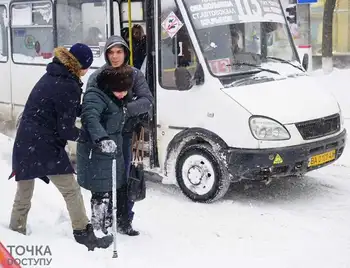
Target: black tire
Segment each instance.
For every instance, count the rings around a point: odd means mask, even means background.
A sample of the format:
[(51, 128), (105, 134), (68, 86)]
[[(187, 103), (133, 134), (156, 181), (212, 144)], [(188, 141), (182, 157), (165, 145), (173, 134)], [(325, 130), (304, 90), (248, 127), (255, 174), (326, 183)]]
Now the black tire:
[[(213, 150), (210, 145), (204, 144), (195, 144), (187, 147), (182, 150), (177, 159), (176, 168), (176, 178), (182, 192), (186, 196), (190, 199), (195, 202), (206, 203), (210, 203), (218, 200), (224, 196), (227, 192), (230, 186), (230, 180), (227, 169), (222, 161), (218, 157)], [(202, 182), (204, 172), (207, 173), (208, 178), (214, 177), (212, 186), (210, 186), (210, 189), (206, 189), (208, 192), (204, 194), (199, 194), (194, 192), (186, 186), (185, 179), (186, 179), (188, 185), (190, 182), (195, 188), (195, 184), (189, 179), (191, 170), (194, 171), (202, 171), (202, 175), (200, 181)], [(187, 169), (186, 166), (184, 167), (186, 160), (191, 159), (191, 156), (193, 160), (197, 157), (200, 165), (188, 165), (192, 168)], [(210, 163), (213, 174), (205, 169)], [(183, 179), (183, 173), (187, 170), (188, 177)], [(199, 188), (205, 189), (201, 183), (196, 185), (200, 187)], [(204, 161), (200, 161), (201, 157)], [(197, 170), (196, 167), (200, 167)]]

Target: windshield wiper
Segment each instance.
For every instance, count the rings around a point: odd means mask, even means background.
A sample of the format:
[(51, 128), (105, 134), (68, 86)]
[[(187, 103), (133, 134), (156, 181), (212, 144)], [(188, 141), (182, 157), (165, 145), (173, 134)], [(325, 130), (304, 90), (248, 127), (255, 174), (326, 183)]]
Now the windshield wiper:
[(269, 69), (260, 67), (259, 65), (253, 64), (242, 62), (238, 63), (233, 63), (226, 65), (229, 66), (247, 66), (254, 67), (261, 71), (264, 71), (279, 75), (280, 75), (280, 73), (274, 70)]
[(286, 63), (304, 72), (303, 68), (301, 68), (301, 67), (294, 64), (287, 60), (276, 57), (272, 57), (268, 56), (270, 57), (266, 57), (266, 59), (270, 59), (278, 61), (284, 63)]

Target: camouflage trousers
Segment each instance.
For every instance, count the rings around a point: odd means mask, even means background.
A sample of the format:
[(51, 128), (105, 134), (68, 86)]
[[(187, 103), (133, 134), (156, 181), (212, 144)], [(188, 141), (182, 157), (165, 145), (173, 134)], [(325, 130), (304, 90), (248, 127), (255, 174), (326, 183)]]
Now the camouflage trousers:
[[(108, 228), (112, 227), (113, 219), (113, 205), (112, 192), (92, 192), (91, 201), (90, 200), (91, 206), (91, 222), (95, 230), (102, 230), (106, 235), (109, 231)], [(119, 226), (125, 224), (128, 219), (128, 211), (127, 202), (128, 202), (126, 189), (126, 185), (117, 190), (117, 221)]]

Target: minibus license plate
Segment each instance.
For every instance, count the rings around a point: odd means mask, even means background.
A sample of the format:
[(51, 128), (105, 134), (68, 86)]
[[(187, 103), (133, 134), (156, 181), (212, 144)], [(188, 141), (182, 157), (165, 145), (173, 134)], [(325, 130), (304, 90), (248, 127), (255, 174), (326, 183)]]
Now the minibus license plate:
[(310, 158), (309, 160), (308, 167), (311, 167), (318, 166), (331, 161), (335, 159), (336, 155), (336, 150), (333, 150), (322, 154), (316, 155)]

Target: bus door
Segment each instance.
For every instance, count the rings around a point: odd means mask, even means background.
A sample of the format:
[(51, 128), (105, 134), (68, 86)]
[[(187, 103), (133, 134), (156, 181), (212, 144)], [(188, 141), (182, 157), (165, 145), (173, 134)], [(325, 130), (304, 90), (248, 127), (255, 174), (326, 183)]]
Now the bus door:
[[(158, 1), (158, 15), (159, 17), (157, 26), (158, 30), (155, 34), (157, 43), (156, 47), (157, 105), (157, 112), (158, 152), (160, 164), (164, 163), (168, 147), (173, 138), (177, 133), (190, 127), (194, 127), (194, 122), (199, 126), (207, 114), (203, 117), (199, 107), (195, 104), (201, 103), (200, 99), (204, 97), (201, 92), (202, 82), (196, 82), (195, 76), (201, 73), (201, 67), (198, 63), (197, 55), (192, 42), (188, 28), (176, 3), (175, 0)], [(197, 119), (198, 111), (201, 117)]]
[(1, 80), (0, 99), (2, 103), (11, 104), (11, 81), (10, 62), (9, 58), (8, 35), (8, 17), (9, 19), (8, 8), (4, 5), (0, 3), (0, 68)]
[[(141, 67), (146, 65), (147, 58), (137, 58), (141, 56), (140, 53), (134, 54), (135, 50), (133, 49), (138, 45), (142, 45), (142, 40), (144, 41), (146, 37), (145, 34), (146, 34), (145, 7), (145, 1), (124, 0), (120, 2), (119, 6), (117, 2), (114, 2), (113, 10), (114, 18), (114, 34), (119, 35), (128, 43), (131, 54), (130, 55), (129, 64), (141, 70), (144, 74), (146, 76), (145, 68)], [(143, 151), (145, 157), (148, 157), (150, 153), (150, 135), (149, 128), (145, 128), (144, 137), (143, 141), (144, 141), (143, 145), (139, 146), (139, 149)], [(138, 31), (137, 38), (132, 38), (133, 34), (132, 35), (133, 31)], [(138, 63), (143, 62), (143, 64), (138, 64), (142, 66), (135, 65)], [(135, 141), (134, 148), (137, 144)], [(142, 39), (135, 40), (140, 37)], [(139, 27), (135, 26), (139, 24)], [(136, 42), (140, 42), (137, 44)]]

